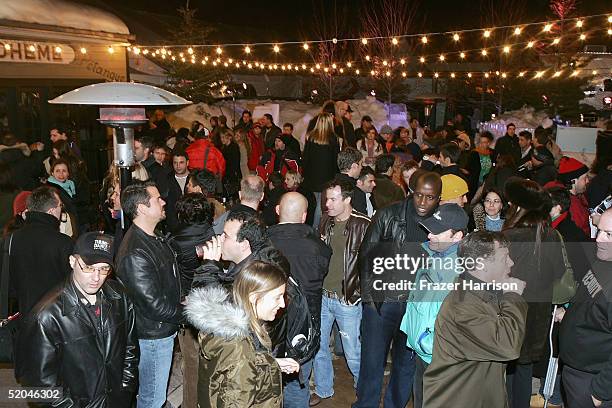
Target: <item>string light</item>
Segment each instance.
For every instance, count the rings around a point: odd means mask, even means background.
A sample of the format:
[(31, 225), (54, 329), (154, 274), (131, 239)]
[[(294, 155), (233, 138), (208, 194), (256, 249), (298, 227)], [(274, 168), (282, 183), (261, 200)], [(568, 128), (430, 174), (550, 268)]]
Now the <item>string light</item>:
[(489, 78), (489, 73), (485, 73), (484, 76), (485, 78)]
[(422, 78), (423, 74), (420, 72), (418, 72), (418, 77), (421, 78)]
[(338, 68), (337, 67), (337, 66), (334, 62), (332, 65), (333, 70), (334, 69)]
[(399, 42), (397, 38), (395, 36), (391, 41), (393, 45), (398, 45)]
[(275, 53), (279, 53), (280, 51), (280, 47), (278, 45), (274, 45), (273, 50)]
[(244, 50), (246, 54), (250, 54), (251, 52), (251, 48), (248, 46), (246, 46)]
[(439, 58), (440, 61), (444, 61), (445, 59), (445, 57), (442, 53), (439, 57)]
[(144, 55), (146, 55), (150, 52), (149, 51), (148, 49), (144, 49), (143, 52)]
[(460, 37), (458, 33), (455, 33), (453, 36), (453, 40), (456, 42), (458, 42), (460, 39)]
[(570, 77), (574, 77), (578, 75), (579, 71), (580, 70), (574, 70), (570, 75)]
[(29, 51), (33, 52), (35, 51), (35, 47), (34, 45), (30, 45), (28, 48)]
[(221, 55), (223, 51), (221, 47), (217, 47), (216, 49), (216, 53), (219, 55)]
[(554, 45), (558, 45), (560, 42), (560, 38), (555, 38), (552, 43)]
[(309, 48), (309, 44), (305, 42), (303, 45), (303, 49), (306, 50), (310, 49)]
[(352, 64), (351, 62), (347, 62), (347, 64), (346, 64), (348, 68), (351, 68)]
[(371, 61), (369, 60), (371, 59), (369, 55), (366, 55), (365, 58), (367, 61)]
[(56, 46), (55, 48), (55, 52), (57, 53), (61, 53), (62, 52), (62, 48), (60, 46)]
[(391, 76), (391, 72), (390, 71), (386, 71), (386, 73), (385, 73), (387, 77), (390, 77)]
[(541, 78), (543, 76), (544, 72), (542, 71), (537, 71), (534, 77), (537, 78)]
[(609, 28), (607, 31), (608, 36), (609, 35), (612, 35), (612, 28)]
[(406, 61), (404, 58), (401, 58), (400, 60), (400, 64), (403, 65), (405, 65)]
[(11, 50), (11, 45), (7, 43), (5, 45), (4, 43), (4, 48), (7, 50)]
[(592, 73), (592, 75), (597, 75), (598, 71), (597, 70), (593, 70)]
[(520, 27), (516, 27), (514, 30), (514, 35), (519, 36), (521, 34), (522, 30)]
[(460, 58), (463, 59), (465, 59), (466, 55), (465, 52), (461, 52), (460, 54)]
[(550, 32), (552, 28), (553, 25), (549, 23), (548, 23), (544, 26), (543, 31), (546, 32)]
[(425, 57), (421, 56), (423, 57), (419, 57), (421, 58), (419, 59), (421, 63), (425, 63)]
[(111, 46), (109, 46), (108, 49), (108, 53), (113, 54), (114, 52), (114, 48)]
[(612, 16), (608, 16), (607, 21), (609, 22), (607, 23), (612, 23)]
[(407, 74), (404, 70), (401, 74), (403, 78), (404, 76), (404, 79), (407, 75)]
[(520, 77), (524, 77), (525, 73), (526, 72), (522, 71), (520, 72), (519, 72), (518, 76)]
[(191, 47), (189, 47), (187, 51), (188, 51), (189, 54), (193, 54), (194, 52), (193, 48)]
[(456, 76), (454, 72), (450, 74), (451, 78), (455, 78), (455, 76)]
[(339, 71), (340, 73), (344, 73), (344, 69), (342, 68), (340, 68)]
[(469, 73), (467, 73), (468, 78), (472, 78), (472, 73), (467, 72)]
[(356, 75), (359, 75), (360, 74), (360, 70), (358, 69), (356, 69), (355, 72)]
[(428, 42), (428, 38), (426, 36), (422, 36), (421, 38), (421, 42), (424, 44), (427, 44)]
[(487, 51), (486, 49), (482, 49), (481, 52), (482, 56), (486, 56), (487, 55)]
[(361, 41), (361, 42), (363, 45), (367, 45), (368, 41), (366, 38), (362, 38)]
[(553, 77), (559, 77), (561, 75), (561, 71), (556, 71), (553, 75)]
[(388, 65), (388, 61), (384, 60), (383, 60), (382, 64), (384, 65), (382, 66), (387, 66)]
[(491, 34), (491, 31), (487, 29), (487, 31), (486, 29), (483, 33), (483, 35), (485, 38), (489, 38)]
[(510, 46), (507, 46), (507, 45), (503, 47), (503, 52), (507, 54), (510, 52)]
[(501, 77), (502, 75), (502, 79), (503, 77), (504, 79), (508, 76), (507, 75), (506, 73), (502, 73)]
[(85, 47), (81, 47), (80, 50), (81, 54), (86, 54), (87, 52), (86, 48)]
[(583, 20), (577, 20), (576, 23), (576, 27), (578, 28), (582, 28), (583, 26)]
[(332, 41), (333, 44), (337, 44), (338, 40), (337, 38), (333, 38)]
[(534, 45), (534, 41), (529, 41), (527, 44), (527, 48), (532, 48)]
[(583, 42), (586, 38), (586, 36), (583, 32), (580, 36), (580, 40), (583, 40)]

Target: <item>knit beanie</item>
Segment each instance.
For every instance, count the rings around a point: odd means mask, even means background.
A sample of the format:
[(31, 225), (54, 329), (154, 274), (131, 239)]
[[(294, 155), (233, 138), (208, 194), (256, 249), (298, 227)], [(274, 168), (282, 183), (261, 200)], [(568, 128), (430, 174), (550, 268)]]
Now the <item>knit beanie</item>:
[(576, 159), (564, 156), (560, 159), (559, 166), (558, 175), (558, 179), (565, 184), (570, 184), (572, 180), (576, 179), (588, 172), (588, 167), (584, 164)]

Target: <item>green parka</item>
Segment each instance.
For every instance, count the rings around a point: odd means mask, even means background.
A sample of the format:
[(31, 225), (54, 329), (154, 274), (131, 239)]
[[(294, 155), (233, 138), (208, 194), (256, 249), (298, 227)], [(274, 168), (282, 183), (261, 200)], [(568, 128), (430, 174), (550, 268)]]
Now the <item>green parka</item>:
[(200, 408), (244, 408), (248, 407), (265, 408), (282, 407), (282, 376), (280, 368), (269, 351), (260, 344), (250, 330), (246, 313), (231, 302), (229, 292), (218, 286), (209, 286), (191, 292), (185, 311), (191, 324), (200, 331), (199, 337), (200, 349), (198, 384), (198, 404)]

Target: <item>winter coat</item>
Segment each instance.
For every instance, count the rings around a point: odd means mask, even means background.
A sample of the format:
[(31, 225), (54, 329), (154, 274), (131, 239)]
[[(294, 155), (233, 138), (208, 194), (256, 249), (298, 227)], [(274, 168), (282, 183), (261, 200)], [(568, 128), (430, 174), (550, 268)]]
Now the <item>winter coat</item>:
[(555, 164), (549, 163), (551, 164), (544, 164), (538, 167), (534, 167), (530, 173), (529, 178), (537, 182), (541, 187), (548, 183), (557, 179), (557, 170), (554, 165)]
[(202, 245), (211, 239), (215, 235), (211, 225), (205, 222), (201, 223), (188, 225), (181, 224), (172, 234), (168, 242), (177, 256), (177, 262), (179, 270), (181, 286), (181, 298), (183, 298), (190, 292), (195, 271), (200, 266), (201, 262), (196, 253), (196, 245)]
[(263, 180), (267, 182), (269, 175), (274, 172), (279, 172), (283, 177), (290, 170), (291, 170), (301, 173), (302, 169), (300, 162), (299, 156), (291, 150), (286, 148), (284, 151), (278, 150), (269, 150), (263, 155), (259, 164), (257, 167), (257, 173)]
[(238, 146), (235, 142), (231, 142), (230, 144), (221, 146), (221, 151), (225, 161), (226, 165), (225, 177), (224, 181), (236, 184), (239, 184), (242, 177), (240, 166), (240, 150)]
[(74, 243), (69, 237), (59, 232), (59, 220), (50, 214), (34, 211), (26, 212), (26, 219), (23, 227), (14, 232), (10, 253), (10, 277), (11, 283), (16, 292), (20, 312), (25, 315), (45, 294), (61, 283), (71, 271), (68, 258), (73, 252)]
[(248, 167), (251, 171), (255, 171), (265, 151), (265, 148), (263, 140), (255, 135), (251, 130), (247, 135), (249, 143), (251, 148), (250, 153), (248, 159)]
[[(217, 175), (224, 176), (226, 165), (225, 160), (221, 152), (207, 139), (197, 139), (185, 150), (189, 157), (189, 170), (198, 169), (206, 169)], [(208, 157), (206, 157), (206, 151), (208, 151)]]
[(166, 203), (165, 207), (166, 217), (166, 224), (168, 228), (171, 231), (178, 227), (178, 221), (176, 207), (176, 203), (182, 196), (186, 190), (189, 182), (189, 176), (187, 176), (185, 183), (185, 188), (181, 189), (173, 171), (169, 174), (164, 174), (156, 183), (161, 196)]
[(375, 181), (376, 181), (376, 186), (372, 193), (372, 197), (377, 209), (383, 208), (395, 202), (402, 201), (405, 197), (403, 190), (389, 177), (383, 174), (377, 174)]
[(565, 271), (565, 267), (559, 238), (557, 233), (549, 227), (542, 232), (541, 243), (538, 251), (536, 243), (536, 228), (514, 228), (502, 231), (510, 243), (510, 256), (514, 263), (511, 269), (511, 276), (527, 282), (523, 296), (530, 306), (527, 315), (525, 338), (518, 363), (524, 364), (535, 362), (547, 357), (545, 353), (545, 345), (548, 339), (551, 317), (552, 290), (554, 281), (561, 278)]
[(375, 141), (374, 148), (372, 152), (372, 156), (369, 156), (369, 154), (367, 146), (366, 139), (361, 139), (356, 142), (356, 147), (361, 153), (364, 161), (364, 165), (366, 165), (374, 169), (375, 167), (375, 161), (377, 157), (385, 153), (383, 145), (377, 141)]
[(265, 149), (270, 149), (274, 147), (276, 137), (282, 134), (282, 130), (277, 125), (273, 124), (270, 128), (262, 127), (262, 136), (264, 143)]
[(521, 157), (521, 153), (520, 146), (518, 143), (518, 135), (512, 136), (506, 134), (497, 140), (495, 144), (495, 158), (499, 157), (501, 155), (507, 154), (511, 155), (516, 163), (518, 163)]
[(246, 312), (231, 302), (229, 292), (218, 286), (211, 286), (206, 288), (196, 289), (190, 295), (188, 304), (185, 309), (188, 320), (200, 332), (198, 337), (200, 348), (198, 384), (198, 404), (199, 408), (235, 407), (276, 408), (282, 406), (282, 375), (279, 367), (271, 353), (260, 344), (250, 329)]
[(571, 218), (569, 213), (565, 212), (553, 221), (552, 225), (562, 236), (568, 259), (572, 267), (575, 281), (581, 281), (590, 268), (590, 260), (592, 257), (592, 244), (590, 240), (586, 235), (574, 222)]
[(303, 156), (303, 172), (304, 180), (303, 185), (305, 189), (314, 192), (321, 192), (325, 183), (333, 179), (338, 170), (337, 167), (337, 156), (339, 152), (339, 145), (336, 137), (333, 135), (331, 143), (326, 145), (318, 144), (312, 141), (307, 140), (304, 147)]
[(612, 268), (612, 262), (597, 260), (593, 265), (591, 269), (584, 277), (571, 305), (563, 318), (559, 337), (560, 341), (560, 357), (564, 364), (581, 371), (594, 374), (588, 393), (605, 402), (612, 400), (612, 361), (610, 357), (612, 353), (612, 328), (610, 324), (612, 317)]
[(132, 394), (136, 391), (138, 375), (139, 347), (135, 324), (135, 316), (133, 306), (120, 284), (111, 280), (106, 281), (100, 291), (100, 327), (95, 327), (79, 298), (75, 285), (69, 276), (63, 285), (50, 293), (32, 310), (32, 314), (22, 322), (17, 349), (18, 370), (16, 376), (22, 385), (40, 387), (63, 387), (63, 396), (54, 402), (52, 406), (100, 408), (130, 407)]
[(476, 408), (503, 408), (508, 406), (505, 382), (506, 363), (518, 357), (525, 332), (527, 305), (519, 294), (494, 292), (463, 287), (463, 282), (484, 283), (468, 274), (464, 274), (457, 281), (460, 285), (446, 297), (438, 314), (435, 326), (435, 334), (432, 362), (424, 374), (423, 383), (423, 406), (429, 408), (465, 407)]
[(183, 306), (180, 302), (181, 296), (179, 274), (174, 253), (164, 238), (159, 236), (150, 236), (134, 223), (125, 235), (116, 256), (116, 276), (125, 287), (127, 292), (134, 304), (136, 313), (136, 322), (139, 339), (159, 339), (169, 337), (177, 332), (179, 324), (184, 323)]

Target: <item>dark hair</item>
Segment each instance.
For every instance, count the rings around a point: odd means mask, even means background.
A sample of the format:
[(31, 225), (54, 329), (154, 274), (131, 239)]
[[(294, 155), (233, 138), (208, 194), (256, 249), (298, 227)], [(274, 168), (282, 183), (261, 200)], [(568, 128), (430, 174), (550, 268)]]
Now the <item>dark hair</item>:
[(249, 114), (251, 117), (252, 115), (252, 113), (248, 110), (243, 110), (242, 114), (240, 115)]
[(378, 156), (375, 161), (375, 169), (376, 173), (384, 173), (388, 171), (393, 166), (395, 162), (395, 156), (391, 154), (383, 154), (379, 156)]
[[(188, 128), (182, 127), (180, 128), (179, 128), (175, 136), (176, 140), (179, 141), (180, 139), (184, 140), (188, 140), (188, 136), (190, 132), (190, 130)], [(201, 125), (200, 122), (194, 121), (196, 122), (193, 123), (197, 122), (197, 126), (199, 127)], [(195, 132), (193, 133), (198, 133), (196, 132)]]
[(440, 152), (439, 148), (434, 147), (430, 147), (423, 150), (422, 153), (424, 155), (432, 155), (438, 157), (440, 153)]
[(448, 143), (443, 145), (440, 148), (440, 155), (444, 155), (443, 156), (450, 159), (451, 163), (455, 164), (457, 163), (459, 159), (461, 154), (461, 150), (456, 143)]
[(571, 199), (569, 191), (562, 187), (556, 186), (554, 187), (550, 187), (546, 189), (550, 195), (552, 202), (553, 207), (557, 205), (561, 205), (561, 212), (566, 212), (569, 210), (571, 203)]
[(220, 115), (218, 118), (220, 124), (225, 125), (227, 124), (227, 117), (224, 115)]
[(198, 170), (193, 170), (190, 175), (190, 179), (195, 186), (199, 186), (202, 190), (202, 193), (208, 196), (214, 195), (216, 191), (217, 180), (215, 174), (206, 169), (202, 169)]
[(58, 133), (63, 134), (65, 134), (68, 138), (69, 136), (68, 128), (64, 125), (58, 124), (54, 124), (56, 125), (52, 125), (49, 129), (51, 130), (55, 129)]
[(188, 162), (189, 158), (189, 157), (186, 151), (184, 150), (179, 150), (173, 153), (173, 158), (176, 157), (185, 157), (185, 158)]
[(147, 190), (150, 187), (157, 187), (153, 181), (133, 181), (131, 184), (124, 188), (121, 194), (121, 208), (128, 218), (133, 220), (138, 215), (138, 205), (142, 204), (148, 207), (150, 206), (150, 196)]
[(16, 191), (18, 189), (14, 183), (14, 177), (13, 172), (9, 165), (0, 161), (0, 192), (9, 193)]
[(534, 132), (534, 136), (538, 143), (539, 144), (543, 145), (547, 145), (551, 138), (551, 131), (548, 129), (546, 129), (541, 126), (540, 126), (536, 128)]
[(410, 178), (408, 186), (407, 186), (410, 192), (414, 192), (415, 188), (416, 190), (416, 185), (418, 181), (421, 176), (428, 172), (427, 170), (420, 168), (418, 168), (412, 175)]
[(147, 148), (151, 150), (152, 150), (154, 146), (154, 143), (152, 138), (148, 136), (146, 136), (140, 135), (142, 136), (138, 136), (133, 140), (140, 142), (145, 150)]
[[(469, 233), (460, 242), (458, 248), (458, 256), (464, 259), (469, 259), (488, 258), (494, 255), (496, 248), (494, 243), (498, 243), (500, 247), (508, 248), (509, 242), (505, 236), (500, 232), (482, 230)], [(475, 269), (477, 264), (469, 262), (465, 264), (467, 270), (470, 271)]]
[(241, 224), (236, 237), (237, 242), (241, 242), (245, 240), (249, 242), (252, 252), (262, 248), (267, 245), (269, 241), (265, 224), (263, 222), (256, 214), (249, 213), (241, 211), (230, 211), (226, 220), (226, 222), (234, 220), (239, 221)]
[(294, 128), (294, 127), (292, 123), (288, 122), (287, 122), (285, 123), (284, 123), (283, 127), (290, 127), (293, 132)]
[(514, 167), (516, 166), (516, 162), (514, 158), (511, 154), (500, 154), (496, 159), (496, 164), (495, 169), (498, 171), (503, 168), (508, 167)]
[(27, 198), (26, 203), (26, 207), (28, 211), (41, 212), (45, 213), (49, 210), (58, 206), (61, 201), (59, 197), (58, 189), (50, 186), (42, 186), (33, 190), (31, 195)]
[[(598, 131), (596, 139), (596, 152), (595, 159), (592, 165), (592, 173), (597, 174), (608, 167), (612, 162), (612, 131)], [(611, 122), (612, 121), (608, 121), (608, 127)]]
[(207, 200), (205, 195), (200, 193), (188, 193), (180, 197), (176, 204), (176, 211), (178, 220), (182, 223), (187, 225), (203, 223), (212, 224), (214, 212), (211, 204)]
[(364, 181), (365, 178), (369, 175), (375, 176), (374, 170), (369, 166), (363, 166), (358, 178), (358, 180)]
[(525, 130), (521, 131), (518, 135), (524, 137), (525, 139), (532, 140), (532, 135), (529, 131)]
[(341, 195), (343, 200), (347, 198), (351, 198), (352, 200), (354, 190), (355, 188), (353, 184), (338, 178), (334, 178), (328, 182), (324, 186), (324, 191), (330, 189), (334, 189), (335, 187), (339, 187), (341, 191)]
[(68, 161), (60, 157), (59, 159), (55, 159), (51, 161), (50, 166), (51, 172), (53, 172), (54, 168), (58, 165), (65, 165), (68, 170), (69, 174), (69, 178), (72, 176), (71, 169), (70, 165)]
[(482, 139), (483, 137), (489, 139), (489, 141), (493, 141), (494, 139), (494, 137), (491, 132), (487, 131), (483, 131), (485, 132), (480, 133), (480, 138)]
[(273, 123), (274, 123), (273, 116), (271, 114), (267, 113), (263, 115), (265, 116), (263, 117), (265, 117)]
[(512, 126), (513, 127), (517, 128), (516, 127), (515, 124), (511, 122), (512, 123), (507, 124), (507, 129)]
[(503, 193), (500, 189), (493, 185), (486, 187), (483, 191), (482, 196), (482, 200), (481, 200), (484, 204), (484, 201), (489, 193), (494, 193), (498, 195), (502, 203), (502, 208), (500, 214), (504, 219), (503, 215), (508, 207), (508, 205), (507, 201), (504, 197)]
[(335, 116), (336, 112), (335, 108), (335, 104), (334, 101), (330, 100), (327, 100), (322, 106), (322, 112), (331, 114), (331, 115)]
[(284, 177), (278, 172), (274, 172), (269, 175), (268, 179), (268, 183), (272, 183), (274, 189), (282, 187), (284, 183)]
[(337, 165), (340, 172), (350, 170), (352, 164), (359, 164), (363, 157), (361, 153), (355, 148), (349, 146), (343, 150), (338, 153), (337, 160)]

